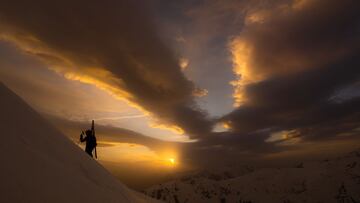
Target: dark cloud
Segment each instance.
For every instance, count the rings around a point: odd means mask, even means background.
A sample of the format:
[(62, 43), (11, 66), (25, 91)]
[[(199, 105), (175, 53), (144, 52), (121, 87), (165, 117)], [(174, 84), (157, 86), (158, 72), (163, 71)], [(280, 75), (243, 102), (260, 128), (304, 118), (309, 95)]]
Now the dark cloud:
[[(51, 64), (67, 66), (69, 61), (74, 66), (71, 70), (87, 75), (87, 67), (102, 67), (113, 75), (102, 79), (100, 74), (93, 74), (92, 76), (113, 87), (123, 90), (131, 94), (127, 99), (141, 106), (148, 111), (152, 112), (162, 121), (168, 124), (179, 125), (193, 137), (209, 132), (211, 124), (206, 118), (205, 113), (198, 109), (193, 99), (192, 93), (195, 85), (183, 76), (176, 57), (163, 43), (156, 32), (156, 27), (151, 21), (147, 12), (145, 1), (138, 2), (126, 1), (109, 1), (105, 2), (73, 1), (50, 2), (41, 0), (36, 2), (20, 1), (3, 1), (0, 12), (1, 33), (6, 36), (10, 36), (20, 44), (30, 41), (31, 49), (35, 49), (35, 54)], [(36, 52), (37, 48), (44, 50)], [(186, 114), (180, 113), (186, 110)]]
[(265, 76), (262, 80), (246, 85), (243, 91), (247, 101), (235, 111), (223, 117), (224, 121), (230, 121), (234, 132), (240, 134), (248, 134), (261, 129), (272, 129), (269, 133), (281, 130), (291, 130), (296, 129), (300, 131), (304, 139), (315, 138), (324, 138), (334, 136), (341, 132), (351, 131), (360, 124), (359, 113), (359, 99), (355, 97), (341, 102), (336, 102), (331, 99), (335, 93), (358, 82), (360, 78), (360, 57), (359, 53), (360, 43), (360, 17), (359, 13), (360, 3), (356, 1), (306, 1), (301, 8), (286, 8), (286, 11), (271, 13), (263, 23), (252, 25), (244, 30), (244, 36), (240, 36), (246, 43), (253, 46), (250, 59), (251, 68), (255, 75), (259, 73)]
[[(291, 2), (280, 2), (262, 12), (264, 19), (245, 26), (237, 40), (247, 45), (248, 51), (233, 49), (234, 55), (250, 54), (246, 57), (239, 57), (247, 62), (241, 71), (248, 68), (248, 72), (240, 76), (240, 81), (249, 79), (250, 83), (242, 83), (242, 92), (246, 101), (234, 111), (222, 117), (219, 121), (228, 123), (231, 127), (231, 132), (215, 133), (196, 143), (189, 144), (184, 152), (194, 160), (199, 163), (207, 164), (232, 163), (236, 160), (243, 163), (257, 161), (265, 161), (264, 156), (300, 149), (301, 143), (307, 143), (312, 147), (316, 146), (308, 143), (315, 143), (327, 145), (332, 141), (347, 140), (354, 140), (358, 141), (360, 120), (360, 100), (355, 90), (359, 83), (360, 77), (360, 17), (359, 12), (360, 4), (356, 1), (322, 1), (310, 0), (301, 5), (296, 5)], [(279, 132), (288, 133), (287, 138), (280, 138), (274, 142), (267, 139)], [(315, 154), (313, 150), (304, 147), (300, 150), (308, 150)]]
[(254, 15), (263, 18), (263, 22), (251, 24), (244, 28), (240, 36), (247, 43), (253, 47), (249, 61), (251, 65), (252, 72), (270, 77), (276, 75), (295, 73), (305, 70), (323, 67), (328, 64), (335, 63), (350, 54), (354, 53), (359, 47), (359, 17), (358, 10), (360, 6), (358, 2), (350, 0), (341, 1), (341, 2), (333, 0), (329, 1), (307, 0), (303, 0), (303, 5), (296, 8), (296, 1), (286, 4), (275, 4), (271, 10), (255, 13)]
[(294, 75), (274, 78), (248, 86), (245, 91), (250, 102), (223, 118), (232, 120), (232, 125), (236, 131), (247, 133), (260, 129), (282, 126), (286, 128), (296, 128), (302, 125), (334, 119), (338, 119), (343, 116), (354, 114), (359, 112), (358, 105), (356, 100), (350, 100), (339, 103), (334, 102), (329, 98), (338, 90), (357, 81), (359, 77), (360, 72), (358, 68), (360, 64), (357, 53), (354, 55), (328, 67), (317, 69), (313, 71), (307, 71), (303, 73)]

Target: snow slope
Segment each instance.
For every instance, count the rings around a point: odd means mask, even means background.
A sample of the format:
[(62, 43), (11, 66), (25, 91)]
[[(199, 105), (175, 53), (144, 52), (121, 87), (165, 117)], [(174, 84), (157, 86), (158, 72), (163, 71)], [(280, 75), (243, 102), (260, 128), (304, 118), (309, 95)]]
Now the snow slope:
[(141, 194), (131, 190), (117, 180), (99, 164), (93, 160), (67, 138), (47, 122), (15, 94), (2, 84), (0, 82), (0, 106), (1, 110), (0, 119), (1, 138), (0, 143), (0, 202), (116, 202), (153, 202), (155, 201)]
[[(305, 162), (291, 168), (266, 168), (251, 170), (235, 178), (226, 178), (230, 176), (216, 175), (208, 173), (199, 174), (177, 179), (177, 180), (154, 186), (146, 190), (146, 194), (155, 198), (161, 199), (167, 202), (208, 203), (215, 202), (258, 203), (301, 203), (305, 202), (310, 203), (360, 203), (360, 150), (358, 150), (335, 159), (318, 161)], [(220, 179), (213, 177), (224, 177)]]

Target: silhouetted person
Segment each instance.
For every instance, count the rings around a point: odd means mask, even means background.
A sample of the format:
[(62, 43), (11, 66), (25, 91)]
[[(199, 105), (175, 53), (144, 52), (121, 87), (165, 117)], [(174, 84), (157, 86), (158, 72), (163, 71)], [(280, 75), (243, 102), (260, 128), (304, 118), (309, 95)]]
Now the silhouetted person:
[(85, 137), (82, 136), (84, 136), (84, 132), (81, 133), (80, 137), (80, 141), (82, 142), (86, 142), (85, 152), (91, 156), (92, 158), (93, 156), (92, 151), (94, 150), (97, 144), (95, 135), (94, 134), (92, 130), (86, 130), (85, 135)]

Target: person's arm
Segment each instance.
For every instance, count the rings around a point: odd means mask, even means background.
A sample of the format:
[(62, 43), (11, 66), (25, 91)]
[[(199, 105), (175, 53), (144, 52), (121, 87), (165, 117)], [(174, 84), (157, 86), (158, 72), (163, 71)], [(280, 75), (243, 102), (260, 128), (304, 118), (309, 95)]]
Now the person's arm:
[(87, 137), (86, 135), (84, 139), (83, 135), (84, 133), (83, 131), (80, 136), (80, 142), (85, 142), (87, 138)]

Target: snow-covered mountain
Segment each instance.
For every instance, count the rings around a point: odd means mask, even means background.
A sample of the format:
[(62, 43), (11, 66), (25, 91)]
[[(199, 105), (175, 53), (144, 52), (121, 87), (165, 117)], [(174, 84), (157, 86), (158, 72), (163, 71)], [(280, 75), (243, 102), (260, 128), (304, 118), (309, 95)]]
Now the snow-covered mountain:
[[(155, 198), (163, 200), (167, 202), (184, 203), (220, 202), (249, 203), (301, 203), (305, 202), (310, 203), (360, 203), (360, 150), (359, 150), (340, 157), (330, 160), (315, 161), (300, 163), (296, 166), (291, 168), (264, 168), (249, 170), (234, 178), (222, 172), (217, 175), (207, 172), (203, 172), (192, 175), (188, 175), (173, 181), (154, 186), (145, 191), (146, 194)], [(234, 174), (231, 172), (225, 172), (228, 174)]]
[(0, 84), (0, 106), (1, 110), (0, 119), (1, 138), (0, 143), (0, 202), (68, 202), (131, 202), (135, 203), (140, 202), (155, 202), (152, 199), (129, 189), (115, 178), (100, 165), (86, 154), (66, 137), (48, 123), (37, 113), (15, 94), (2, 84)]

